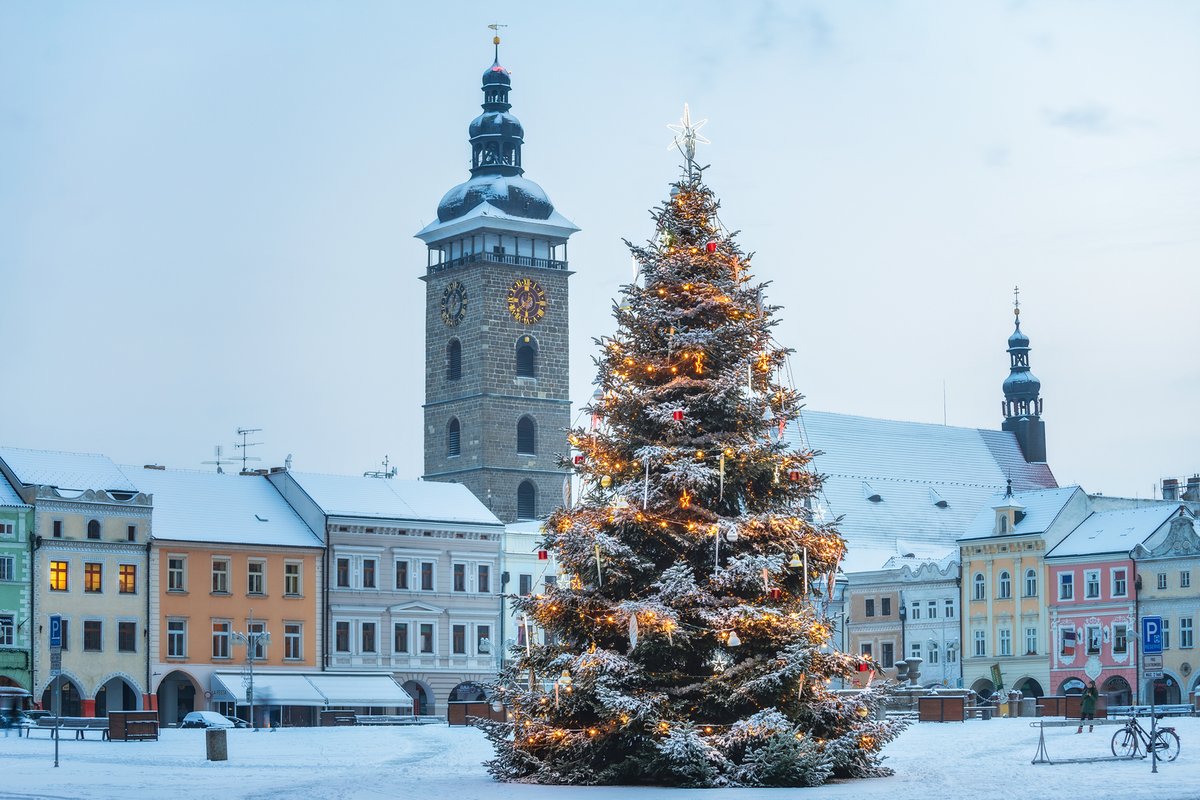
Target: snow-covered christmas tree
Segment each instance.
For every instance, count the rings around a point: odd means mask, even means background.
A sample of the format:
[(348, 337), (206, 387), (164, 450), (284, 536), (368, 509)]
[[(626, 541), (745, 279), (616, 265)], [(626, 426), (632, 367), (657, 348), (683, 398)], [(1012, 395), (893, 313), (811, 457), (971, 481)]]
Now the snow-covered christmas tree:
[(499, 780), (560, 784), (649, 783), (686, 786), (815, 786), (831, 778), (883, 775), (879, 753), (901, 726), (874, 718), (884, 696), (880, 686), (845, 697), (831, 691), (830, 680), (857, 673), (864, 661), (832, 650), (827, 602), (845, 545), (832, 524), (816, 522), (810, 509), (821, 480), (809, 468), (811, 453), (790, 449), (781, 433), (797, 419), (801, 397), (784, 377), (790, 352), (771, 338), (776, 307), (765, 305), (746, 256), (717, 221), (718, 203), (694, 161), (695, 129), (685, 117), (681, 141), (686, 171), (654, 214), (654, 240), (632, 250), (642, 278), (622, 290), (615, 335), (598, 340), (598, 393), (591, 406), (591, 424), (569, 433), (575, 453), (566, 459), (585, 488), (577, 502), (559, 509), (545, 522), (545, 542), (568, 577), (546, 593), (514, 600), (525, 617), (525, 640), (499, 677), (494, 699), (509, 707), (509, 721), (481, 723), (497, 750), (489, 771)]

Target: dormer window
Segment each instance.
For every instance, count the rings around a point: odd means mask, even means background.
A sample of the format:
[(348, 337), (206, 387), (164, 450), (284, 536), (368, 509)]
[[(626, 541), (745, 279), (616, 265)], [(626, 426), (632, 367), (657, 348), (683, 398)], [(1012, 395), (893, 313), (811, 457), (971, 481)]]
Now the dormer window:
[(997, 531), (1001, 534), (1005, 534), (1009, 531), (1008, 522), (1008, 518), (1006, 514), (1001, 514), (998, 519)]

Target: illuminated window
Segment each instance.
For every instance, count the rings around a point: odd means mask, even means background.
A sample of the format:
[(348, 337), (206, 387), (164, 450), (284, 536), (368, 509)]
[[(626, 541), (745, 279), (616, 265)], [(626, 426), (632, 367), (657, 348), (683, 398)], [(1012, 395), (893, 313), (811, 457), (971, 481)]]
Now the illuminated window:
[(69, 566), (67, 561), (50, 561), (50, 589), (53, 591), (68, 591), (69, 587)]
[(130, 564), (121, 564), (119, 567), (119, 592), (123, 594), (135, 594), (137, 590), (137, 566)]
[(86, 562), (84, 566), (84, 591), (90, 593), (98, 593), (102, 591), (102, 564), (94, 562)]

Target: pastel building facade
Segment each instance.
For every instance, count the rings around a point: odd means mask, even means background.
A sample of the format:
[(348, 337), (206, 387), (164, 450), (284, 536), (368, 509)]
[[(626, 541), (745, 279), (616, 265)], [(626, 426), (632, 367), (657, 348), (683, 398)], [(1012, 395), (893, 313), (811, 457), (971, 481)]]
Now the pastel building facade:
[[(110, 710), (154, 708), (154, 699), (149, 689), (148, 613), (151, 599), (148, 583), (152, 501), (107, 457), (101, 455), (0, 448), (0, 469), (34, 511), (31, 618), (35, 640), (31, 682), (35, 701), (50, 709), (54, 692), (61, 692), (62, 711), (68, 715), (99, 716)], [(61, 615), (63, 622), (62, 675), (57, 682), (50, 675), (49, 616)]]
[(4, 476), (0, 473), (0, 686), (18, 687), (29, 690), (31, 686), (32, 653), (31, 649), (32, 609), (30, 562), (29, 554), (34, 520), (33, 507), (24, 502)]

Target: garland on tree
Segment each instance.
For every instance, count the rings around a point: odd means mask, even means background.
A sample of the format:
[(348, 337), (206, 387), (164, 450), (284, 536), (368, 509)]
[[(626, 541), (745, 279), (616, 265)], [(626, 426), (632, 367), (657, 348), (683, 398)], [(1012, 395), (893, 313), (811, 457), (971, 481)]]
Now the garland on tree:
[(879, 751), (904, 725), (875, 719), (886, 692), (880, 684), (856, 694), (835, 694), (828, 684), (872, 664), (832, 649), (827, 604), (845, 546), (833, 523), (816, 523), (810, 510), (822, 480), (808, 468), (813, 454), (788, 447), (782, 433), (799, 414), (801, 395), (777, 379), (790, 351), (775, 344), (770, 335), (777, 307), (762, 305), (764, 284), (752, 284), (748, 258), (717, 222), (718, 203), (689, 158), (689, 170), (654, 213), (657, 237), (643, 247), (630, 246), (643, 280), (623, 288), (615, 335), (597, 340), (598, 393), (590, 408), (592, 425), (569, 432), (576, 455), (563, 459), (586, 488), (577, 504), (557, 509), (545, 523), (544, 547), (554, 552), (567, 579), (544, 594), (514, 598), (514, 606), (524, 617), (524, 643), (515, 647), (494, 688), (494, 699), (509, 708), (509, 720), (480, 722), (496, 750), (488, 770), (498, 780), (558, 784), (657, 784), (687, 786), (810, 786), (835, 778), (886, 775)]

